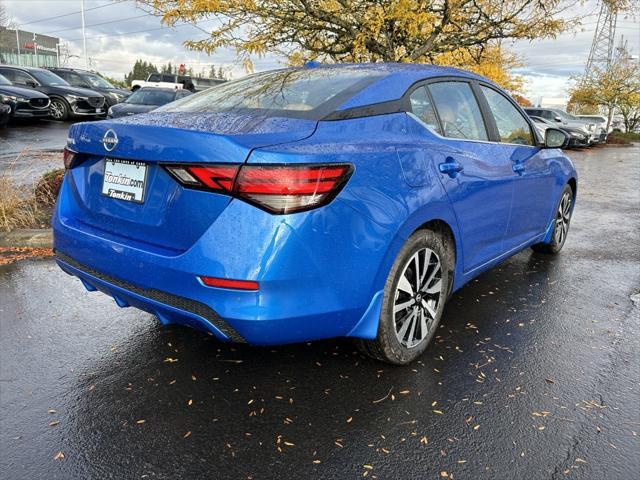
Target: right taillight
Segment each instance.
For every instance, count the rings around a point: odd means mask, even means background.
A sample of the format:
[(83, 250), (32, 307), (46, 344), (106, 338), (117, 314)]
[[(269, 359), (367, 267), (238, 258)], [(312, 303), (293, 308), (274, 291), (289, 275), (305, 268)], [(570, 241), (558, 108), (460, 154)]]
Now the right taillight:
[(70, 169), (74, 166), (75, 160), (77, 153), (67, 148), (66, 147), (63, 151), (63, 161), (65, 169), (65, 170), (69, 170)]
[(348, 164), (294, 165), (165, 165), (166, 169), (185, 187), (209, 190), (234, 196), (274, 214), (284, 214), (313, 209), (327, 204), (338, 194), (352, 173), (353, 167)]

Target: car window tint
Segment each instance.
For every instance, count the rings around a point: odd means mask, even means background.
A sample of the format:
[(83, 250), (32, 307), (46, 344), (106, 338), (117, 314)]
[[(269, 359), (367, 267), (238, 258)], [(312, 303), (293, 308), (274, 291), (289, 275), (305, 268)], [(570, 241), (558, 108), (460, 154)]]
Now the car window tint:
[(11, 82), (15, 82), (15, 77), (14, 73), (16, 73), (12, 70), (0, 68), (0, 74), (4, 76), (6, 78)]
[(15, 70), (14, 73), (14, 78), (13, 82), (19, 85), (27, 85), (29, 81), (30, 82), (34, 82), (35, 80), (29, 75), (21, 71)]
[(480, 109), (469, 84), (465, 82), (442, 82), (429, 85), (436, 109), (439, 115), (444, 135), (448, 137), (476, 140), (488, 140), (486, 129), (484, 125)]
[(151, 74), (148, 81), (151, 82), (159, 82), (161, 78), (160, 74)]
[(533, 145), (533, 140), (530, 126), (523, 116), (518, 110), (505, 96), (489, 87), (481, 86), (481, 89), (488, 103), (496, 124), (500, 138), (500, 143), (508, 143), (524, 145)]
[(551, 111), (546, 110), (542, 110), (540, 114), (543, 118), (550, 120), (552, 120), (556, 117), (555, 116)]
[(176, 83), (175, 82), (175, 77), (172, 75), (162, 75), (162, 82)]
[(413, 113), (428, 126), (435, 131), (442, 134), (434, 108), (428, 95), (428, 93), (425, 87), (419, 87), (409, 96), (411, 111)]
[(63, 80), (64, 79), (74, 86), (81, 86), (86, 84), (87, 82), (79, 75), (73, 72), (65, 72), (67, 73), (67, 77), (63, 76)]

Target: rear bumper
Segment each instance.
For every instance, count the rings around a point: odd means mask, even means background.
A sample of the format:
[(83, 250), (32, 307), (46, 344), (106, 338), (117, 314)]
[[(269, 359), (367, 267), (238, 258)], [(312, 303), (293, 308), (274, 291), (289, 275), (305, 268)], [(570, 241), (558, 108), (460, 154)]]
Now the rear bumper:
[(238, 342), (244, 342), (243, 338), (228, 325), (209, 307), (201, 303), (154, 289), (144, 289), (93, 270), (89, 267), (80, 264), (70, 257), (60, 252), (56, 252), (55, 258), (61, 269), (67, 273), (78, 277), (89, 291), (100, 291), (113, 297), (117, 304), (122, 307), (133, 306), (153, 314), (164, 324), (180, 323), (213, 332), (220, 339)]
[[(97, 289), (113, 297), (120, 306), (133, 306), (157, 315), (163, 323), (178, 323), (206, 329), (222, 340), (264, 345), (280, 344), (351, 335), (366, 338), (375, 337), (375, 329), (355, 328), (366, 318), (378, 323), (379, 305), (376, 295), (382, 287), (374, 285), (376, 274), (388, 245), (384, 242), (385, 230), (363, 231), (363, 219), (354, 209), (337, 200), (327, 207), (310, 212), (287, 216), (274, 216), (240, 201), (233, 201), (191, 248), (183, 252), (171, 251), (115, 235), (84, 224), (70, 213), (79, 212), (68, 181), (64, 180), (53, 221), (54, 243), (58, 262), (63, 270), (80, 278), (90, 290)], [(198, 275), (256, 281), (261, 285), (258, 291), (244, 291), (206, 287), (198, 281)]]

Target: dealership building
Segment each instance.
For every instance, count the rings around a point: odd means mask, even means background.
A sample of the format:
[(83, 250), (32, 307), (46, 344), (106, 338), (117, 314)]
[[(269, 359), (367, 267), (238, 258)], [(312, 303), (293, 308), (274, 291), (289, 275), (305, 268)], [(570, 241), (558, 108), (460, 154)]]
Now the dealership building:
[(59, 38), (38, 34), (31, 32), (0, 27), (0, 64), (9, 64), (36, 67), (54, 67), (58, 65), (59, 46), (60, 40)]

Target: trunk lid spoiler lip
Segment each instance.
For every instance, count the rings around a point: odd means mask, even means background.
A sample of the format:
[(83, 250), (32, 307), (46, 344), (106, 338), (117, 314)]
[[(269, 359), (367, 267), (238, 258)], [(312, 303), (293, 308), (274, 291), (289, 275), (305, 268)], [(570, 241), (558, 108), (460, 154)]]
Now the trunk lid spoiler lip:
[(130, 159), (156, 163), (245, 163), (253, 149), (270, 147), (302, 140), (312, 136), (317, 129), (318, 121), (312, 120), (277, 117), (257, 118), (244, 115), (225, 114), (173, 113), (162, 112), (139, 115), (118, 119), (72, 124), (67, 141), (67, 148), (81, 154)]

